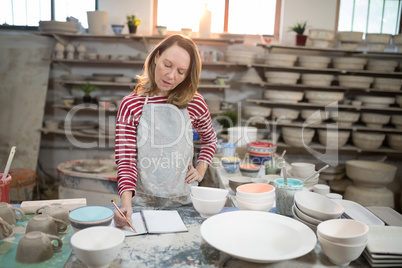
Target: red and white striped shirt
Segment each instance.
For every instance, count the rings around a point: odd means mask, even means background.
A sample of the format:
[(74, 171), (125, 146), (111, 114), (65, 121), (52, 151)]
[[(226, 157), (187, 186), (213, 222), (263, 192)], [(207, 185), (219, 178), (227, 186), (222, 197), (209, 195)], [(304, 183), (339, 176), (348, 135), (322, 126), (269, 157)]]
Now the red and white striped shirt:
[[(120, 104), (116, 122), (115, 153), (115, 159), (117, 166), (117, 170), (118, 194), (121, 195), (124, 191), (131, 190), (135, 195), (136, 184), (138, 176), (137, 163), (137, 129), (146, 97), (133, 93), (124, 97)], [(192, 125), (200, 136), (201, 146), (200, 153), (198, 157), (198, 161), (203, 161), (209, 164), (211, 163), (217, 144), (217, 138), (212, 126), (212, 122), (208, 108), (203, 98), (200, 94), (196, 93), (192, 101), (187, 106), (188, 111)], [(167, 104), (167, 96), (155, 96), (149, 97), (147, 103), (154, 104)]]

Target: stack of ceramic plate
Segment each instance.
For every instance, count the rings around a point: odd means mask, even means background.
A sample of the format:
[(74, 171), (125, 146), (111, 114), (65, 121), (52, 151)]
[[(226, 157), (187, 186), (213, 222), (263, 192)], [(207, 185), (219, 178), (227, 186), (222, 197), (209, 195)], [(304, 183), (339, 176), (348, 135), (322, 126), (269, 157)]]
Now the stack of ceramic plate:
[(77, 24), (78, 23), (69, 21), (64, 22), (60, 21), (40, 21), (39, 23), (39, 27), (40, 31), (45, 32), (51, 32), (70, 33), (76, 33), (78, 30)]
[(370, 226), (368, 237), (368, 242), (366, 247), (364, 251), (363, 250), (363, 255), (372, 267), (402, 267), (402, 227), (392, 226)]

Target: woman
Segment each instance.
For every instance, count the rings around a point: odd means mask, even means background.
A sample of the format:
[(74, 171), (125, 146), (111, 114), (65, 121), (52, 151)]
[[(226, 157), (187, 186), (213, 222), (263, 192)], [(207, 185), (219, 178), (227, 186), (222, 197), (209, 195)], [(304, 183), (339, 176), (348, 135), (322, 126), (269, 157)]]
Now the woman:
[[(197, 93), (197, 89), (201, 70), (201, 62), (197, 47), (192, 40), (180, 35), (173, 35), (162, 40), (147, 57), (144, 67), (144, 74), (138, 77), (139, 82), (134, 91), (122, 100), (117, 117), (116, 130), (115, 156), (118, 169), (118, 192), (121, 198), (121, 205), (123, 213), (130, 219), (132, 212), (132, 201), (137, 206), (177, 206), (190, 204), (190, 185), (196, 185), (202, 180), (215, 151), (217, 141), (207, 106), (201, 95)], [(192, 166), (193, 150), (193, 126), (201, 138), (201, 148), (196, 167)], [(117, 226), (124, 226), (128, 223), (116, 212), (114, 218)]]

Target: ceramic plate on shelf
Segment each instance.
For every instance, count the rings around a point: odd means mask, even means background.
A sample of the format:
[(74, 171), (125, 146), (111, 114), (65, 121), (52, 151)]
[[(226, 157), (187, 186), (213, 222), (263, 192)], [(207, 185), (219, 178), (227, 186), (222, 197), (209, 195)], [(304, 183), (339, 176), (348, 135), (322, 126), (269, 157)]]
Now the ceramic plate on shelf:
[(402, 215), (393, 209), (389, 207), (372, 206), (366, 208), (369, 210), (388, 225), (393, 226), (398, 226), (402, 227)]
[(202, 225), (200, 230), (203, 238), (212, 246), (219, 250), (239, 259), (257, 263), (270, 263), (297, 258), (306, 254), (313, 250), (316, 244), (317, 240), (315, 233), (308, 227), (304, 224), (292, 218), (272, 213), (257, 211), (235, 211), (215, 215), (207, 219)]
[(366, 223), (368, 225), (378, 225), (382, 226), (386, 224), (382, 221), (380, 219), (367, 209), (361, 205), (353, 201), (341, 199), (334, 200), (334, 201), (340, 204), (344, 207), (344, 214), (346, 214), (346, 218), (350, 218), (356, 220)]

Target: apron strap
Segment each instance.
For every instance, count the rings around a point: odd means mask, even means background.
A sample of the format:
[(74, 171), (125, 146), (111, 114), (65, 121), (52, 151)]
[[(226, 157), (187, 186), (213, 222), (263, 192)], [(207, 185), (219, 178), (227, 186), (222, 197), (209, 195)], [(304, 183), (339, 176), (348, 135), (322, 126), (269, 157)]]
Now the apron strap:
[(144, 104), (145, 106), (147, 104), (149, 95), (147, 93), (146, 98)]

